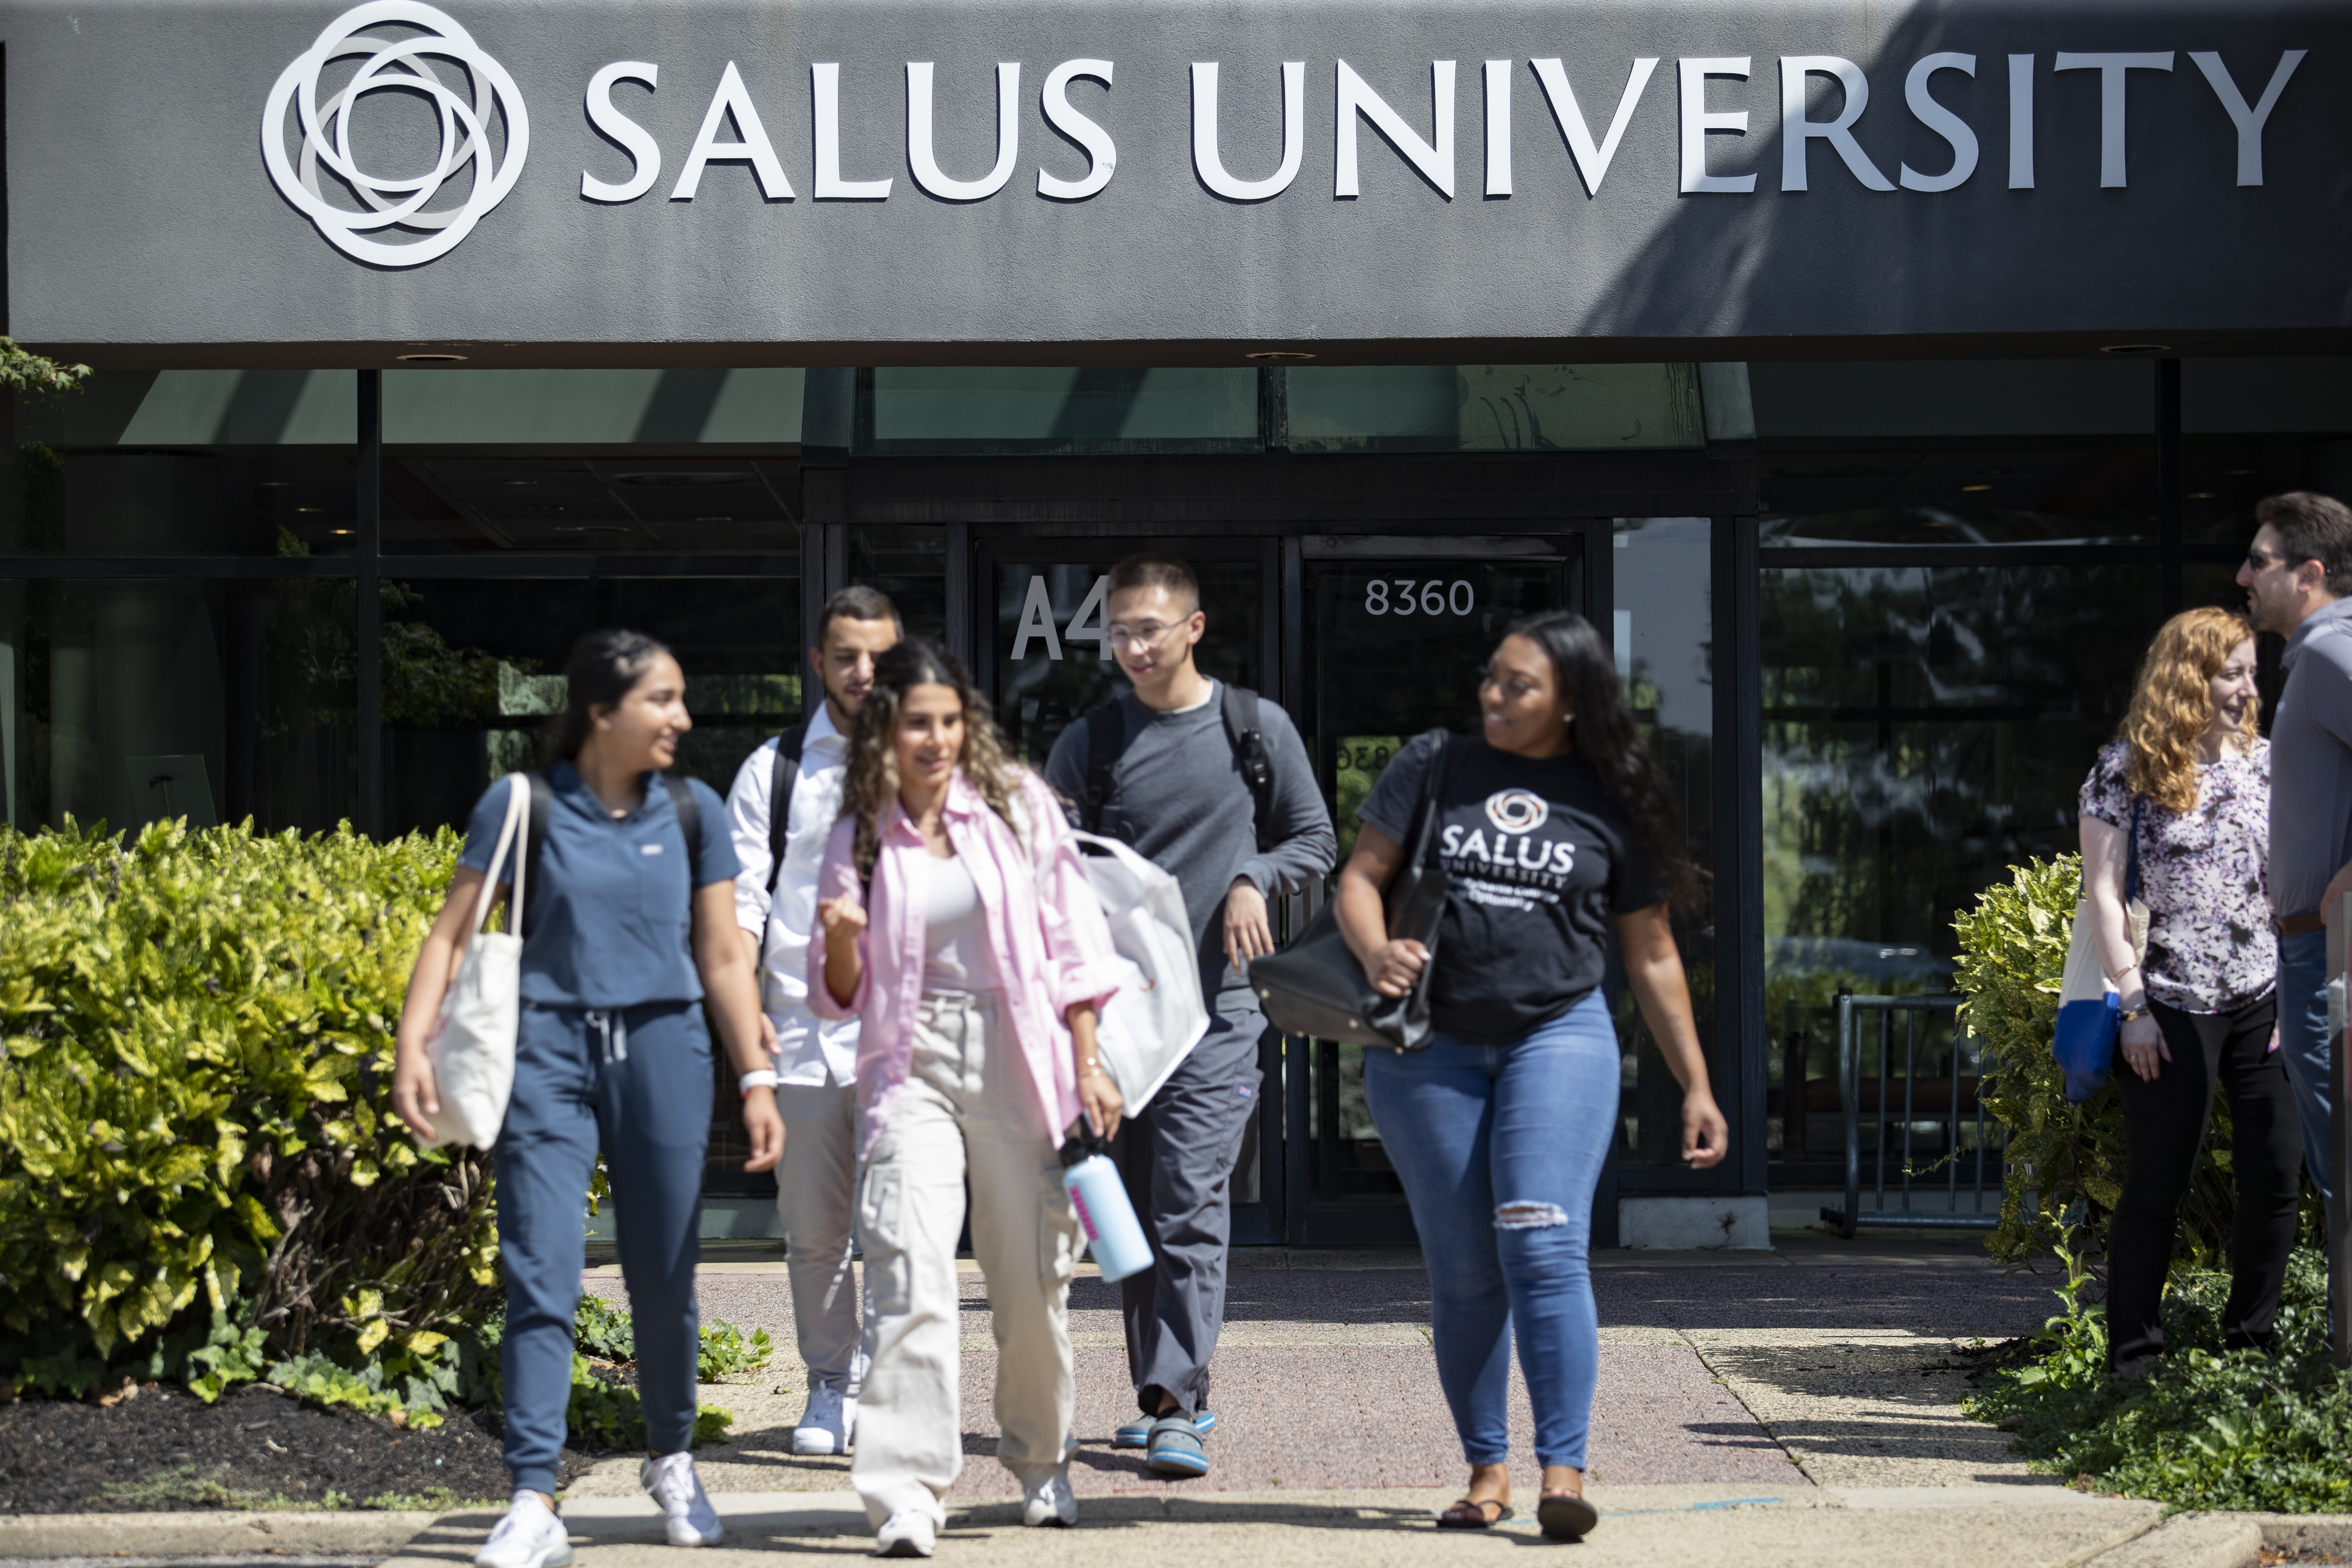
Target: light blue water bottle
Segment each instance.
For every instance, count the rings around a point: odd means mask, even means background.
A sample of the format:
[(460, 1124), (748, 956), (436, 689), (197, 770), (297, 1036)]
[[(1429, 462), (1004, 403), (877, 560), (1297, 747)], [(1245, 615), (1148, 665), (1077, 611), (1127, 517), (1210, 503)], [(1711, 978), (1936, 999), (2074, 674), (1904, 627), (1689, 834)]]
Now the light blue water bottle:
[(1127, 1194), (1117, 1167), (1101, 1152), (1086, 1152), (1087, 1143), (1097, 1142), (1087, 1136), (1084, 1121), (1065, 1142), (1061, 1152), (1066, 1166), (1063, 1181), (1103, 1280), (1113, 1281), (1144, 1271), (1153, 1265), (1153, 1254)]

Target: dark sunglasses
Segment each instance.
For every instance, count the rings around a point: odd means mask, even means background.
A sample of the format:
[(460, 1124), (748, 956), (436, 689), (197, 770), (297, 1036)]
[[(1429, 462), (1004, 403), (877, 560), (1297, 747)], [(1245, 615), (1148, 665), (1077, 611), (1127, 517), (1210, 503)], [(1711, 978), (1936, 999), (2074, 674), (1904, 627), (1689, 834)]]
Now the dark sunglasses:
[(2245, 564), (2258, 573), (2274, 565), (2299, 564), (2316, 558), (2306, 557), (2292, 558), (2273, 554), (2258, 550), (2249, 550), (2245, 557)]

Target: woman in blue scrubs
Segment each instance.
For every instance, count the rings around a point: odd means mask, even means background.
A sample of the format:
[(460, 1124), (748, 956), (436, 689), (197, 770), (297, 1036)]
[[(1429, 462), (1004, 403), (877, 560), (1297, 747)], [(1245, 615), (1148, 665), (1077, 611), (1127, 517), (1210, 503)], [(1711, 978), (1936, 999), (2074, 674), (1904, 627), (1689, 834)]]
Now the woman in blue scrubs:
[[(600, 1147), (609, 1168), (623, 1272), (634, 1316), (638, 1382), (650, 1448), (640, 1479), (664, 1513), (672, 1545), (714, 1545), (724, 1532), (691, 1466), (698, 1340), (694, 1276), (713, 1079), (709, 1027), (714, 1024), (740, 1078), (752, 1172), (774, 1167), (783, 1142), (750, 952), (736, 931), (731, 886), (738, 868), (720, 798), (700, 781), (686, 781), (694, 841), (664, 773), (690, 726), (680, 665), (664, 646), (640, 632), (600, 631), (580, 639), (567, 663), (568, 705), (558, 735), (544, 840), (527, 878), (514, 1092), (495, 1150), (499, 1238), (509, 1296), (502, 1349), (511, 1506), (474, 1561), (484, 1568), (562, 1568), (572, 1555), (552, 1500), (570, 1396), (574, 1319), (584, 1258), (584, 1200)], [(446, 905), (420, 951), (399, 1029), (394, 1109), (421, 1132), (438, 1102), (425, 1044), (460, 953), (515, 784), (501, 779), (478, 803)]]

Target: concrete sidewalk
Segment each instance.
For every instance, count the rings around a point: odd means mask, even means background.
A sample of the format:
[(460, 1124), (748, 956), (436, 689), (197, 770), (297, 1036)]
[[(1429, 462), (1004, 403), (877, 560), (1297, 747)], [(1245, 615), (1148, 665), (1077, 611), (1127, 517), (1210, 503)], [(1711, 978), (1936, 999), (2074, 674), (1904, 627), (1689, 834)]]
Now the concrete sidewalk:
[[(2033, 1331), (2054, 1309), (2053, 1275), (2010, 1275), (1984, 1260), (1976, 1237), (1867, 1236), (1853, 1243), (1784, 1232), (1774, 1253), (1611, 1253), (1594, 1260), (1602, 1344), (1591, 1449), (1591, 1494), (1604, 1519), (1576, 1561), (1855, 1564), (2241, 1568), (2268, 1543), (2352, 1558), (2352, 1521), (2162, 1515), (2155, 1503), (2088, 1497), (2027, 1472), (2002, 1434), (1960, 1417), (1955, 1349)], [(1460, 1494), (1466, 1472), (1434, 1375), (1426, 1279), (1414, 1254), (1299, 1252), (1238, 1256), (1211, 1403), (1220, 1416), (1206, 1479), (1162, 1481), (1108, 1438), (1131, 1413), (1115, 1289), (1090, 1274), (1073, 1287), (1072, 1323), (1078, 1360), (1077, 1531), (1026, 1531), (1017, 1523), (1017, 1488), (994, 1461), (993, 1347), (983, 1281), (964, 1273), (963, 1474), (951, 1492), (940, 1560), (971, 1564), (1097, 1563), (1106, 1549), (1243, 1563), (1409, 1564), (1544, 1544), (1528, 1512), (1487, 1533), (1436, 1531), (1433, 1512)], [(788, 1282), (780, 1261), (708, 1264), (698, 1284), (703, 1317), (768, 1330), (779, 1352), (767, 1374), (703, 1390), (737, 1416), (731, 1439), (699, 1452), (700, 1470), (732, 1532), (729, 1542), (695, 1559), (701, 1568), (748, 1568), (753, 1552), (863, 1553), (872, 1538), (841, 1459), (794, 1458), (789, 1436), (805, 1393), (793, 1342)], [(464, 1563), (487, 1530), (488, 1516), (180, 1514), (0, 1519), (0, 1568), (14, 1559), (106, 1558), (117, 1568), (250, 1552), (399, 1568)], [(565, 1498), (583, 1568), (676, 1568), (629, 1456), (598, 1464)], [(1523, 1505), (1533, 1504), (1532, 1415), (1515, 1373), (1511, 1426)], [(618, 1297), (618, 1278), (592, 1269), (591, 1289)]]

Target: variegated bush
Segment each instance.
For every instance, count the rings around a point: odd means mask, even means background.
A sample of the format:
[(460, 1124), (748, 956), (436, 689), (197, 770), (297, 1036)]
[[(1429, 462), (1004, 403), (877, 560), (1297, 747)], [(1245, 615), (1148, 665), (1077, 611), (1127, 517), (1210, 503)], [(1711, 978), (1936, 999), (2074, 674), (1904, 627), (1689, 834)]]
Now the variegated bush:
[(495, 1301), (496, 1247), (487, 1161), (477, 1152), (422, 1152), (388, 1111), (394, 1026), (415, 952), (450, 876), (458, 842), (449, 832), (377, 844), (345, 830), (314, 837), (155, 824), (128, 837), (68, 825), (63, 832), (0, 833), (0, 1326), (28, 1350), (79, 1322), (102, 1359), (215, 1323), (262, 1334), (273, 1356), (329, 1346), (434, 1355), (446, 1329), (480, 1318)]

